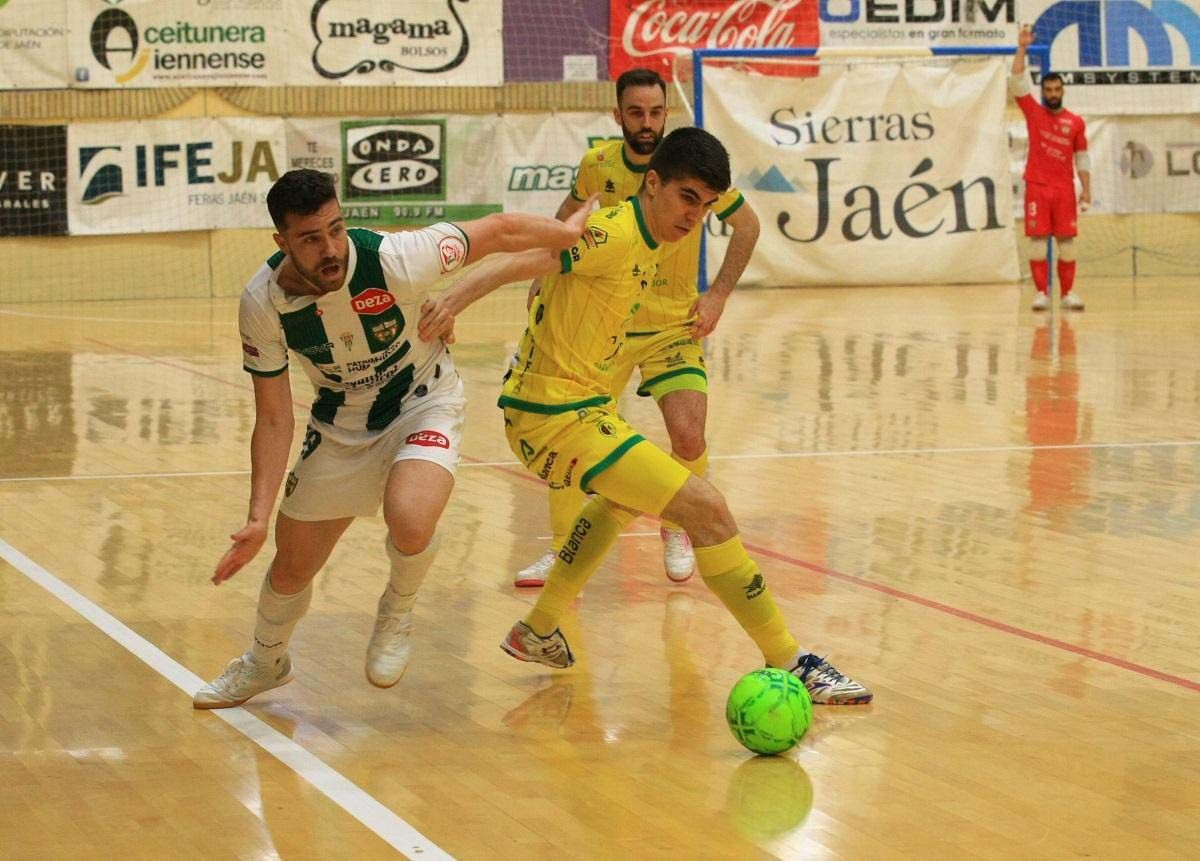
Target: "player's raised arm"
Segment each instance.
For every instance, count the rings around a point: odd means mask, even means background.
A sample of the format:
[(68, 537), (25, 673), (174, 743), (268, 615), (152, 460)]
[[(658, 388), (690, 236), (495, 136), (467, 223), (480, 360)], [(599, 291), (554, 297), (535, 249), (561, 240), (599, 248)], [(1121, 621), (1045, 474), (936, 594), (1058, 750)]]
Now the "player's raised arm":
[(1030, 25), (1024, 24), (1018, 36), (1018, 46), (1013, 60), (1011, 72), (1013, 76), (1021, 76), (1025, 72), (1026, 64), (1026, 59), (1028, 48), (1034, 42), (1034, 35)]
[(496, 255), (475, 267), (449, 289), (423, 307), (418, 329), (420, 339), (428, 342), (452, 332), (456, 316), (476, 301), (503, 285), (531, 278), (537, 278), (559, 272), (561, 266), (559, 253), (543, 247), (516, 254)]
[(557, 251), (570, 247), (582, 234), (587, 217), (598, 199), (597, 194), (586, 201), (564, 221), (539, 215), (518, 212), (493, 214), (480, 219), (458, 224), (468, 239), (467, 265), (490, 254), (500, 252), (517, 253), (536, 248)]

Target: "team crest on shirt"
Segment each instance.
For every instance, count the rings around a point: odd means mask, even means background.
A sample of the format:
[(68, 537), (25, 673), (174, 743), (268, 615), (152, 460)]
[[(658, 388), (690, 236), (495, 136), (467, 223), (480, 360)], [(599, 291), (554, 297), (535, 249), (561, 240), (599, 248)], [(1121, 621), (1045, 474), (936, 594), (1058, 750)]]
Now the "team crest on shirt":
[(389, 343), (395, 339), (398, 333), (398, 321), (394, 318), (376, 323), (371, 326), (372, 333), (378, 341), (384, 344)]
[(344, 332), (339, 336), (346, 350), (352, 350), (354, 338), (352, 332)]
[(607, 179), (605, 185), (605, 193), (615, 193), (615, 185), (611, 179)]
[(466, 246), (460, 238), (453, 236), (444, 236), (439, 242), (440, 267), (443, 274), (454, 271), (461, 266), (466, 256)]
[(601, 245), (606, 244), (608, 236), (607, 232), (600, 228), (593, 226), (589, 226), (586, 234), (582, 237), (586, 245), (590, 248), (594, 249)]

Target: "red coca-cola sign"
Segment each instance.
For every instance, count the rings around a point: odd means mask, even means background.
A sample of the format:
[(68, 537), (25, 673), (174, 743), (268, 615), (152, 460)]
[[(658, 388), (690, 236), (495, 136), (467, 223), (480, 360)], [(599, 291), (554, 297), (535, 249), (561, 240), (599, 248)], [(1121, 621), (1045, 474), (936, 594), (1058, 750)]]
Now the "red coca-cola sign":
[(819, 45), (818, 0), (610, 0), (610, 75), (614, 79), (629, 68), (644, 67), (654, 69), (670, 81), (676, 54), (698, 48), (759, 48), (814, 47)]

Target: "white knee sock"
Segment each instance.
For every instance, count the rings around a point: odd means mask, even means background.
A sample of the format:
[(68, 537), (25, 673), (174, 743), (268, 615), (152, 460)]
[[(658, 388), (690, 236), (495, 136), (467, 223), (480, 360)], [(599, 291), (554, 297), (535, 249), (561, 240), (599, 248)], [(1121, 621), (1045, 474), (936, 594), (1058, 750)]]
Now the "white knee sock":
[(378, 609), (381, 614), (394, 615), (411, 611), (418, 591), (437, 553), (440, 542), (436, 533), (433, 538), (424, 550), (417, 554), (405, 555), (394, 546), (389, 535), (385, 535), (385, 548), (391, 564), (389, 583), (380, 599)]
[(312, 585), (311, 581), (301, 592), (291, 595), (281, 595), (272, 589), (268, 572), (260, 592), (252, 651), (254, 659), (259, 663), (273, 664), (287, 654), (289, 640), (295, 626), (308, 610), (312, 596)]

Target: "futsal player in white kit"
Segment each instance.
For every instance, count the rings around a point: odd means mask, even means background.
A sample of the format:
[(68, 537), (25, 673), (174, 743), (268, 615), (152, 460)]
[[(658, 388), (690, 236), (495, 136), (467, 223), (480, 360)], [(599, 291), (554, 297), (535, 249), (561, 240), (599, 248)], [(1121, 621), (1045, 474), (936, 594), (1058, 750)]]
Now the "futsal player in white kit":
[(414, 598), (437, 552), (436, 525), (451, 493), (461, 440), (464, 411), (463, 386), (444, 341), (422, 342), (415, 334), (428, 288), (444, 276), (491, 253), (570, 248), (581, 235), (590, 204), (567, 222), (523, 213), (496, 214), (461, 224), (441, 223), (416, 231), (390, 234), (346, 228), (332, 176), (313, 170), (293, 170), (280, 177), (266, 197), (279, 249), (252, 277), (242, 295), (239, 316), (244, 366), (253, 379), (256, 419), (251, 441), (251, 489), (248, 518), (217, 565), (211, 581), (219, 585), (251, 561), (264, 544), (274, 502), (287, 467), (294, 429), (288, 355), (304, 369), (316, 392), (302, 450), (287, 479), (275, 526), (276, 552), (261, 588), (251, 648), (193, 696), (195, 708), (228, 708), (293, 679), (287, 642), (311, 602), (313, 579), (354, 517), (376, 515), (381, 502), (388, 532), (383, 546), (391, 566), (366, 655), (366, 678), (380, 688), (397, 684), (408, 664)]

